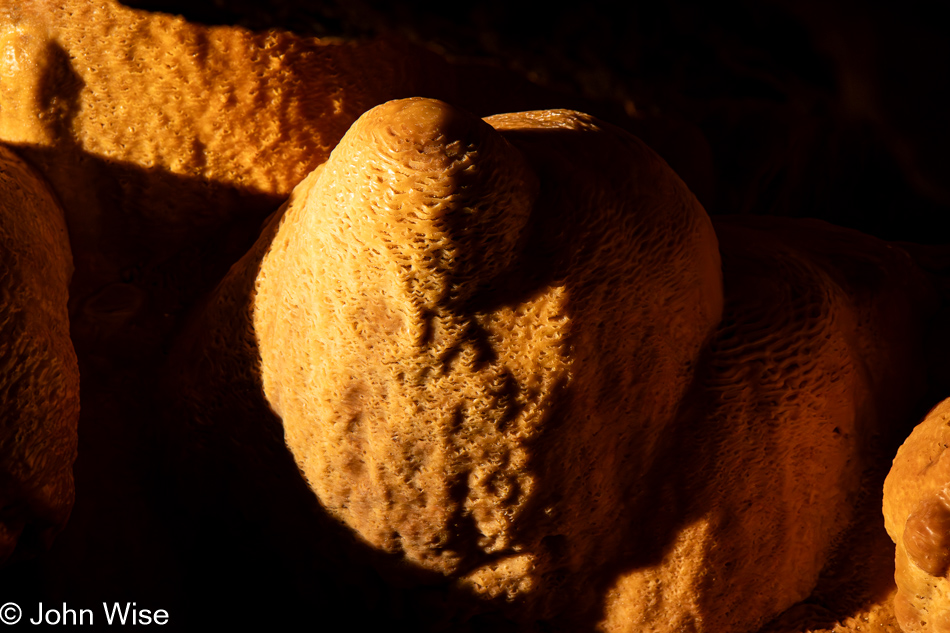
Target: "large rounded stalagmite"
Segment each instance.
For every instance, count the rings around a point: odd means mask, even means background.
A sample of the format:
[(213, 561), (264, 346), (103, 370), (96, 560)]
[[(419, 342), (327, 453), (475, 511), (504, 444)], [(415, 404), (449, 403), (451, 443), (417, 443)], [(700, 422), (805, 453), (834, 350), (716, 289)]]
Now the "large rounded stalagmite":
[(572, 596), (569, 610), (583, 611), (596, 601), (590, 579), (624, 547), (627, 524), (652, 493), (642, 482), (653, 466), (662, 439), (691, 383), (698, 356), (721, 316), (722, 296), (716, 237), (702, 208), (671, 170), (638, 140), (576, 112), (553, 111), (494, 116), (484, 121), (434, 100), (412, 99), (384, 104), (363, 115), (336, 148), (307, 195), (289, 207), (258, 275), (254, 320), (267, 398), (284, 423), (287, 443), (322, 504), (376, 548), (403, 553), (410, 563), (457, 578), (461, 585), (488, 598), (503, 597), (523, 605), (522, 615), (549, 616), (566, 609), (560, 598)]
[[(904, 251), (872, 238), (817, 222), (738, 218), (711, 221), (677, 176), (639, 140), (577, 111), (539, 111), (477, 118), (436, 100), (410, 99), (379, 105), (357, 121), (327, 161), (301, 183), (255, 245), (219, 285), (190, 333), (182, 384), (188, 443), (236, 451), (235, 472), (252, 461), (269, 473), (280, 427), (298, 468), (326, 511), (374, 551), (373, 560), (395, 584), (436, 583), (443, 588), (419, 593), (423, 602), (450, 586), (444, 615), (458, 624), (478, 610), (525, 622), (543, 620), (567, 630), (749, 632), (810, 595), (833, 557), (848, 561), (847, 532), (867, 507), (866, 472), (885, 443), (881, 438), (912, 409), (921, 379), (920, 338), (930, 299), (929, 287)], [(319, 530), (297, 530), (294, 537), (321, 546)], [(261, 487), (267, 477), (254, 475), (231, 486)]]
[(68, 284), (72, 273), (72, 259), (62, 210), (41, 178), (11, 151), (0, 145), (0, 562), (9, 557), (19, 542), (22, 549), (48, 545), (69, 517), (74, 495), (72, 467), (76, 457), (79, 404), (79, 380), (77, 360), (69, 336), (67, 305)]

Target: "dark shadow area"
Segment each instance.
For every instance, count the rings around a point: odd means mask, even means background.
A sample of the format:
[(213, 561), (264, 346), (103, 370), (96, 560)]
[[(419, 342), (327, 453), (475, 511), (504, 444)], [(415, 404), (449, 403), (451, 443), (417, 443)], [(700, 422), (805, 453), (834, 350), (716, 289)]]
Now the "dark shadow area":
[(494, 0), (436, 5), (418, 0), (394, 2), (323, 0), (317, 3), (281, 0), (265, 11), (245, 0), (218, 1), (134, 0), (130, 6), (170, 12), (208, 23), (287, 29), (303, 35), (361, 38), (385, 35), (421, 43), (454, 58), (505, 68), (561, 96), (552, 107), (571, 107), (590, 112), (640, 135), (669, 162), (711, 213), (745, 213), (820, 218), (886, 239), (946, 244), (940, 223), (950, 204), (950, 167), (942, 149), (949, 141), (941, 112), (950, 95), (948, 42), (934, 10), (918, 4), (894, 6), (860, 4), (849, 0), (802, 2), (733, 0), (712, 5), (694, 0), (620, 4), (599, 0), (561, 12), (535, 3), (511, 3)]
[[(52, 42), (47, 53), (49, 72), (38, 89), (52, 137), (60, 139), (54, 146), (13, 146), (18, 154), (52, 177), (52, 187), (66, 209), (76, 269), (70, 291), (71, 336), (78, 356), (81, 380), (81, 412), (79, 424), (79, 456), (75, 465), (76, 499), (69, 523), (50, 551), (6, 567), (0, 575), (0, 593), (25, 605), (69, 603), (72, 608), (94, 608), (96, 624), (103, 624), (102, 601), (138, 602), (139, 608), (168, 610), (173, 630), (190, 630), (181, 607), (188, 602), (181, 583), (200, 569), (200, 558), (190, 560), (174, 527), (183, 514), (161, 477), (167, 467), (157, 449), (157, 438), (164, 438), (159, 396), (153, 391), (181, 320), (194, 301), (208, 291), (257, 237), (262, 220), (280, 203), (279, 197), (112, 161), (86, 153), (71, 133), (71, 122), (78, 112), (82, 81), (71, 69), (68, 54)], [(202, 224), (200, 216), (185, 234), (169, 228), (150, 210), (176, 208), (187, 214), (217, 205), (234, 212), (231, 221)], [(128, 205), (127, 187), (146, 192), (140, 206)], [(156, 192), (162, 199), (148, 198), (148, 192)]]

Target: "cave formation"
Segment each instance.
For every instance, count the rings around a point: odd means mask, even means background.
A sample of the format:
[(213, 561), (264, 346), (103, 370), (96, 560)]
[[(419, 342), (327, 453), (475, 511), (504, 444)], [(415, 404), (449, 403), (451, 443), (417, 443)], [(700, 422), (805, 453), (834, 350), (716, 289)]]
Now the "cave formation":
[[(536, 618), (555, 628), (623, 630), (639, 617), (677, 629), (689, 626), (769, 631), (831, 630), (866, 619), (897, 631), (892, 607), (894, 552), (880, 510), (883, 479), (895, 451), (927, 409), (946, 395), (940, 323), (944, 255), (934, 215), (947, 201), (930, 140), (886, 97), (892, 70), (841, 52), (858, 39), (861, 24), (880, 25), (873, 12), (837, 41), (827, 33), (836, 15), (797, 14), (796, 29), (811, 28), (810, 59), (830, 56), (839, 74), (789, 64), (759, 40), (725, 38), (720, 61), (705, 80), (736, 80), (697, 90), (649, 74), (646, 61), (622, 100), (532, 84), (508, 68), (439, 55), (388, 33), (350, 42), (312, 40), (306, 29), (272, 23), (235, 3), (247, 28), (190, 21), (118, 5), (38, 2), (0, 9), (0, 140), (11, 150), (2, 172), (43, 200), (67, 225), (72, 254), (61, 244), (42, 254), (44, 264), (21, 258), (8, 268), (59, 293), (55, 327), (64, 375), (52, 379), (68, 402), (54, 423), (55, 475), (27, 475), (58, 482), (42, 503), (4, 500), (4, 524), (27, 523), (27, 537), (0, 574), (4, 595), (24, 601), (99, 603), (105, 593), (168, 609), (183, 629), (224, 621), (297, 622), (313, 613), (341, 608), (375, 623), (412, 627), (524, 628)], [(427, 235), (443, 235), (427, 256), (462, 262), (443, 279), (437, 271), (404, 278), (378, 272), (369, 287), (419, 279), (422, 307), (395, 309), (387, 303), (398, 284), (351, 318), (382, 328), (356, 338), (356, 351), (339, 352), (336, 367), (361, 379), (328, 379), (339, 402), (329, 408), (351, 421), (331, 440), (291, 420), (297, 378), (267, 378), (288, 350), (308, 350), (306, 342), (248, 345), (248, 332), (289, 326), (289, 341), (307, 331), (284, 311), (258, 317), (247, 303), (292, 264), (258, 278), (272, 241), (309, 234), (291, 227), (315, 186), (336, 187), (318, 168), (358, 117), (377, 104), (420, 95), (444, 100), (464, 128), (485, 116), (529, 166), (500, 168), (476, 163), (474, 182), (443, 177), (451, 161), (439, 142), (429, 144), (438, 168), (426, 182), (496, 197), (459, 208), (497, 209), (500, 200), (512, 211), (490, 221), (474, 235), (433, 223)], [(466, 465), (421, 466), (411, 447), (437, 443), (432, 437), (415, 437), (410, 423), (386, 449), (359, 432), (367, 408), (397, 405), (376, 393), (374, 355), (396, 354), (398, 324), (412, 309), (426, 314), (429, 354), (443, 357), (441, 393), (474, 392), (452, 407), (431, 405), (448, 417), (433, 424), (461, 429)], [(517, 363), (504, 334), (537, 327), (532, 320), (548, 311), (568, 321), (577, 353), (551, 374), (478, 373)], [(642, 168), (672, 207), (696, 205), (687, 231), (661, 221), (651, 230), (627, 227), (623, 206), (651, 191), (624, 188), (625, 169)], [(499, 113), (569, 107), (597, 115), (564, 126), (607, 130), (586, 140), (536, 137)], [(82, 382), (74, 515), (48, 552), (72, 493), (76, 382), (63, 332), (68, 326)], [(926, 486), (887, 519), (940, 524), (940, 504)], [(571, 227), (562, 236), (532, 228), (530, 239), (506, 224), (538, 208)], [(598, 258), (645, 242), (652, 265), (617, 270)], [(629, 436), (611, 418), (618, 410), (648, 411), (655, 437)], [(537, 419), (586, 419), (578, 438), (556, 425), (540, 434), (530, 411), (569, 411)], [(662, 596), (655, 583), (682, 585), (672, 592), (679, 597), (648, 614), (630, 596)], [(898, 570), (944, 544), (912, 546), (901, 564), (903, 529), (889, 530), (898, 542)], [(732, 569), (753, 592), (725, 590), (709, 569)], [(394, 464), (394, 486), (364, 473), (366, 460)], [(743, 45), (772, 56), (766, 73), (743, 65)], [(639, 314), (664, 332), (621, 337), (637, 329), (621, 315)], [(4, 447), (5, 476), (33, 459)], [(613, 229), (590, 233), (583, 215), (604, 213)], [(607, 374), (630, 383), (614, 394), (593, 387)], [(308, 273), (316, 259), (273, 290), (278, 298)], [(794, 570), (788, 586), (768, 581), (762, 570)], [(316, 276), (340, 287), (372, 274)], [(742, 534), (765, 547), (758, 560), (742, 549)], [(317, 250), (346, 269), (349, 250)], [(647, 149), (630, 149), (629, 131), (646, 140), (665, 162)], [(603, 290), (654, 285), (646, 302), (635, 293)], [(762, 216), (815, 216), (871, 234), (814, 221)], [(380, 519), (376, 508), (427, 508)], [(61, 295), (71, 257), (75, 263), (67, 306)], [(476, 376), (474, 386), (451, 382), (452, 370)], [(348, 269), (386, 271), (385, 258)], [(473, 428), (501, 414), (500, 432)], [(379, 238), (378, 229), (351, 236), (360, 243)], [(523, 194), (510, 194), (504, 179), (525, 184)], [(810, 534), (796, 511), (823, 526)], [(665, 577), (664, 566), (682, 563), (686, 572)], [(347, 149), (355, 165), (376, 159)], [(511, 253), (504, 266), (482, 252)], [(437, 289), (471, 285), (472, 296)], [(4, 295), (4, 316), (22, 300)], [(781, 432), (755, 420), (784, 420)], [(526, 445), (501, 450), (510, 435)], [(636, 270), (664, 270), (659, 281)], [(677, 273), (669, 263), (696, 259)], [(935, 90), (923, 95), (925, 119)], [(879, 55), (895, 44), (876, 40)]]

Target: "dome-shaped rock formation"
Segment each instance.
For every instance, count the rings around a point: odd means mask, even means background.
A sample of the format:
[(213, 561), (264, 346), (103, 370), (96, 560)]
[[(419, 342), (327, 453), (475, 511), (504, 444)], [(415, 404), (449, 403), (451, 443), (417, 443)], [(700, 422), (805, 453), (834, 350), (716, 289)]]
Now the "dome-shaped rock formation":
[(201, 438), (217, 424), (233, 445), (253, 423), (223, 412), (272, 416), (254, 393), (263, 388), (302, 473), (326, 510), (374, 548), (412, 568), (444, 578), (454, 592), (518, 621), (545, 620), (617, 631), (752, 631), (811, 592), (864, 497), (862, 477), (884, 430), (909, 416), (921, 377), (920, 336), (929, 301), (926, 284), (906, 253), (877, 240), (816, 221), (726, 218), (713, 225), (685, 186), (653, 152), (627, 133), (572, 111), (527, 112), (479, 119), (436, 100), (412, 99), (379, 105), (357, 121), (324, 165), (305, 179), (256, 245), (220, 285), (190, 335), (190, 359), (202, 359), (218, 378), (185, 387)]

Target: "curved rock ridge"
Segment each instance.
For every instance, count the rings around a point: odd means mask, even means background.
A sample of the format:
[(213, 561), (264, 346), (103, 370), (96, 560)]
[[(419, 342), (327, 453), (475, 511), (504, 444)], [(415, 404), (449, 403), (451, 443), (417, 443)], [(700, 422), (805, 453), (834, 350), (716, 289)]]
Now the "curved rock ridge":
[(0, 145), (0, 564), (18, 548), (27, 552), (49, 545), (68, 519), (74, 499), (73, 466), (77, 452), (77, 425), (79, 414), (79, 369), (70, 337), (67, 307), (68, 286), (72, 271), (72, 260), (63, 212), (42, 178), (12, 152)]

